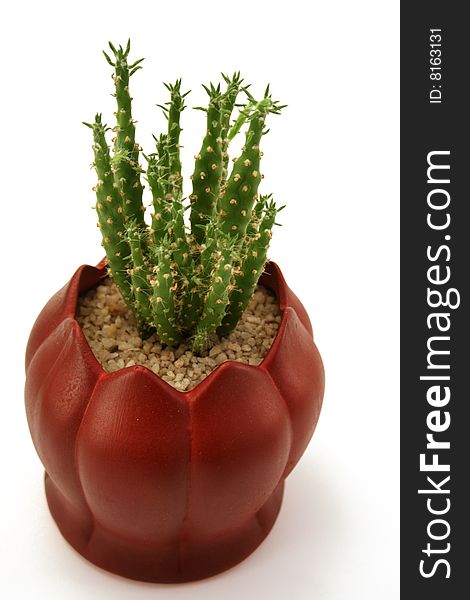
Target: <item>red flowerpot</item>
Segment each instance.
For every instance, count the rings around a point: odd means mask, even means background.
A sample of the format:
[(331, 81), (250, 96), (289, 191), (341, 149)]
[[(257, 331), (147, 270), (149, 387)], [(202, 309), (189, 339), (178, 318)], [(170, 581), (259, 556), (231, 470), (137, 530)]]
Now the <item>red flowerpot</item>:
[(66, 540), (88, 560), (108, 570), (130, 578), (156, 582), (180, 582), (206, 577), (231, 567), (250, 554), (268, 534), (278, 515), (283, 495), (284, 480), (304, 452), (318, 421), (324, 389), (323, 368), (305, 309), (286, 284), (278, 266), (271, 262), (260, 282), (274, 291), (282, 308), (282, 319), (275, 341), (260, 366), (255, 367), (231, 361), (225, 362), (190, 392), (177, 391), (144, 366), (134, 366), (106, 374), (95, 358), (75, 318), (78, 295), (96, 285), (105, 274), (104, 267), (81, 266), (70, 280), (45, 306), (32, 329), (26, 353), (26, 410), (33, 442), (46, 470), (45, 483), (49, 509)]

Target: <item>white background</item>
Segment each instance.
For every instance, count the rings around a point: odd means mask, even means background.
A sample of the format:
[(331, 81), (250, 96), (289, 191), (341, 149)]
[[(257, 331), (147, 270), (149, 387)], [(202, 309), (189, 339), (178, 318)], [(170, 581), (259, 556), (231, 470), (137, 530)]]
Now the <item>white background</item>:
[[(390, 600), (398, 598), (398, 173), (398, 1), (302, 1), (173, 2), (105, 1), (55, 2), (12, 2), (2, 9), (1, 35), (2, 77), (0, 136), (1, 159), (2, 337), (2, 397), (0, 427), (2, 490), (0, 497), (0, 594), (5, 598), (56, 599), (236, 599)], [(282, 116), (270, 118), (271, 132), (264, 141), (264, 190), (286, 205), (270, 253), (308, 310), (326, 369), (327, 385), (324, 407), (315, 436), (295, 472), (288, 479), (282, 512), (270, 536), (252, 556), (232, 570), (202, 582), (177, 586), (141, 584), (108, 574), (84, 561), (61, 537), (47, 511), (43, 488), (43, 471), (30, 440), (23, 408), (23, 356), (28, 333), (40, 308), (81, 263), (96, 263), (102, 255), (93, 210), (90, 133), (81, 123), (101, 110), (111, 122), (113, 107), (111, 71), (100, 53), (108, 39), (121, 43), (132, 37), (134, 59), (145, 55), (144, 69), (132, 78), (139, 142), (149, 151), (152, 131), (158, 134), (164, 123), (156, 103), (167, 100), (162, 83), (182, 76), (193, 106), (206, 100), (200, 84), (239, 68), (259, 95), (270, 81), (274, 96), (289, 105)], [(189, 175), (204, 127), (203, 114), (188, 108), (184, 114), (185, 176)]]

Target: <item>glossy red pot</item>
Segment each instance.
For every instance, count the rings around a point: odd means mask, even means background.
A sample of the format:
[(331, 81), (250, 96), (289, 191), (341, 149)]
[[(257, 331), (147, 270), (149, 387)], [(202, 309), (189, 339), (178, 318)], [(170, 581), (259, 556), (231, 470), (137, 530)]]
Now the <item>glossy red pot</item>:
[(278, 515), (283, 495), (284, 480), (304, 452), (318, 421), (324, 389), (323, 368), (305, 309), (286, 284), (278, 266), (271, 262), (260, 283), (274, 290), (282, 310), (282, 320), (275, 341), (259, 368), (231, 361), (222, 364), (191, 392), (179, 392), (143, 366), (134, 366), (106, 374), (95, 358), (75, 318), (78, 295), (96, 285), (105, 274), (104, 267), (81, 266), (70, 280), (45, 306), (32, 329), (26, 353), (26, 410), (33, 442), (46, 470), (45, 483), (49, 509), (66, 540), (87, 559), (108, 570), (130, 578), (156, 582), (180, 582), (206, 577), (231, 567), (250, 554), (268, 534)]

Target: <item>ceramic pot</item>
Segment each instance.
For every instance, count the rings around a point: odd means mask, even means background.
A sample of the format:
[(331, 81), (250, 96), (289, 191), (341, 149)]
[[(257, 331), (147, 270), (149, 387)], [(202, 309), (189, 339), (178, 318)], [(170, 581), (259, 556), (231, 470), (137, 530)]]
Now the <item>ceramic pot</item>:
[(78, 295), (96, 285), (106, 274), (102, 262), (98, 267), (82, 266), (42, 310), (30, 334), (26, 355), (26, 411), (34, 445), (45, 468), (45, 488), (50, 511), (64, 537), (79, 553), (100, 567), (127, 577), (151, 582), (179, 582), (203, 578), (231, 567), (249, 555), (265, 538), (275, 522), (281, 504), (285, 479), (300, 458), (313, 434), (320, 412), (324, 387), (323, 368), (305, 309), (286, 284), (278, 266), (271, 262), (260, 282), (274, 291), (282, 309), (282, 320), (272, 347), (258, 368), (227, 360), (190, 392), (179, 392), (145, 367), (133, 366), (111, 373), (105, 372), (94, 356), (75, 317)]

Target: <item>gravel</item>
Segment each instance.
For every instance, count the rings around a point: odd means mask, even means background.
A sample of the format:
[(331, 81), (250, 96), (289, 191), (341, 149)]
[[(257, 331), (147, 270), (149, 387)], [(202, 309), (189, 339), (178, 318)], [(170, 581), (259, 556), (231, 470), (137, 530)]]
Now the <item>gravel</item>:
[(221, 363), (230, 360), (256, 366), (260, 364), (272, 344), (277, 332), (281, 318), (280, 310), (275, 297), (272, 292), (261, 286), (257, 286), (250, 303), (234, 331), (226, 338), (219, 338), (214, 335), (211, 348), (199, 357), (193, 355), (189, 343), (182, 343), (176, 348), (162, 346), (156, 334), (142, 341), (138, 332), (134, 316), (124, 303), (112, 279), (106, 278), (97, 286), (81, 296), (78, 301), (77, 319), (95, 356), (105, 371), (111, 372), (135, 365), (142, 365), (148, 368), (179, 391), (190, 391)]

